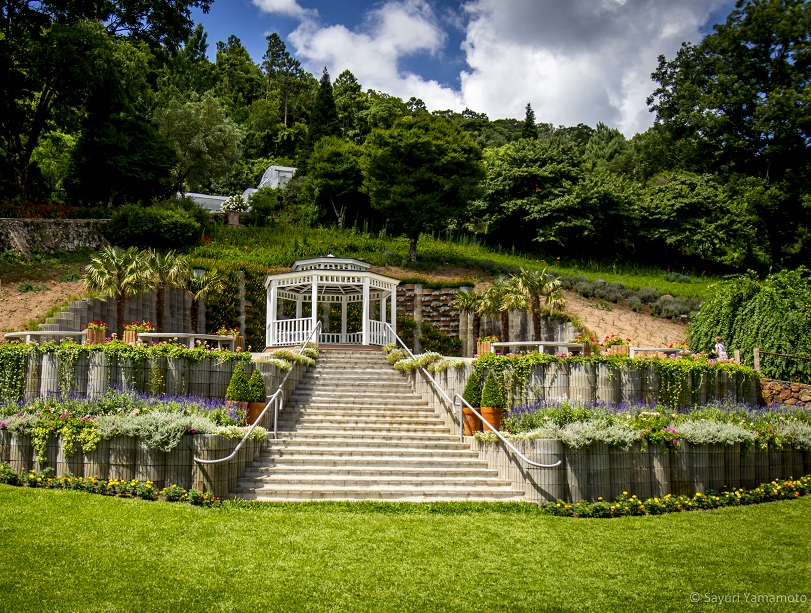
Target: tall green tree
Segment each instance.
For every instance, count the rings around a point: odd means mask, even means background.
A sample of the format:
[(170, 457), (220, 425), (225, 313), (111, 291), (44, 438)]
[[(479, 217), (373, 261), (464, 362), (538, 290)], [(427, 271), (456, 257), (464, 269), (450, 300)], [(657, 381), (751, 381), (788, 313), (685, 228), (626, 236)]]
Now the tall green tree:
[(362, 162), (362, 147), (334, 136), (327, 136), (316, 142), (315, 149), (308, 162), (307, 180), (313, 189), (317, 205), (333, 213), (339, 230), (345, 227), (346, 219), (368, 214), (370, 209), (368, 196), (362, 192), (363, 181)]
[(692, 140), (695, 157), (704, 162), (704, 170), (738, 173), (779, 184), (784, 197), (776, 208), (766, 211), (768, 222), (784, 230), (770, 237), (772, 262), (777, 263), (807, 256), (811, 249), (806, 238), (811, 220), (811, 211), (804, 201), (811, 170), (811, 44), (811, 4), (804, 0), (739, 0), (724, 24), (719, 25), (696, 46), (685, 42), (672, 61), (661, 56), (653, 78), (659, 85), (647, 102), (656, 115), (656, 121), (669, 129), (676, 139)]
[(239, 161), (241, 153), (241, 145), (244, 134), (242, 129), (228, 118), (215, 97), (209, 92), (199, 98), (195, 94), (188, 102), (172, 99), (166, 106), (156, 111), (155, 118), (159, 131), (176, 152), (177, 160), (173, 173), (175, 185), (182, 191), (195, 187), (212, 178), (226, 176)]
[(115, 2), (66, 2), (51, 0), (28, 2), (16, 0), (0, 3), (0, 150), (4, 189), (8, 195), (23, 195), (28, 189), (33, 153), (42, 138), (52, 129), (73, 132), (91, 97), (100, 72), (107, 71), (110, 45), (113, 39), (127, 39), (132, 45), (144, 40), (153, 50), (164, 46), (171, 51), (192, 33), (191, 7), (200, 7), (207, 11), (210, 3), (205, 0), (123, 0)]
[(398, 120), (391, 129), (374, 131), (367, 140), (364, 165), (365, 187), (371, 198), (373, 206), (387, 218), (392, 230), (409, 238), (411, 262), (416, 261), (418, 237), (426, 230), (443, 230), (450, 220), (463, 216), (470, 201), (479, 196), (479, 184), (484, 175), (481, 150), (469, 136), (446, 119), (429, 115), (422, 115), (415, 117), (404, 117)]
[(199, 312), (200, 300), (204, 301), (209, 294), (223, 291), (225, 284), (222, 276), (216, 269), (204, 271), (202, 274), (190, 274), (185, 280), (184, 289), (191, 298), (190, 311), (190, 325), (192, 333), (197, 333), (199, 325)]
[(246, 119), (249, 107), (256, 100), (260, 99), (264, 92), (263, 83), (263, 77), (260, 69), (254, 62), (238, 37), (230, 35), (226, 42), (218, 41), (215, 67), (218, 80), (217, 89), (220, 99), (226, 101), (231, 117), (241, 123)]
[(153, 276), (151, 275), (146, 252), (133, 247), (126, 249), (118, 247), (104, 247), (100, 253), (93, 257), (85, 270), (85, 282), (89, 291), (110, 296), (114, 299), (116, 307), (116, 329), (119, 339), (123, 338), (125, 309), (127, 299), (135, 295), (154, 289), (155, 285)]
[(289, 103), (292, 96), (299, 87), (301, 78), (304, 74), (299, 61), (292, 57), (288, 51), (284, 42), (277, 33), (272, 33), (267, 36), (268, 47), (263, 57), (263, 67), (266, 78), (266, 89), (268, 93), (274, 88), (279, 91), (282, 99), (283, 117), (283, 127), (288, 128)]
[(341, 136), (341, 127), (329, 74), (326, 68), (324, 68), (313, 107), (310, 114), (309, 127), (309, 134), (310, 140), (313, 145), (326, 136)]
[(360, 113), (366, 108), (367, 97), (363, 92), (360, 84), (350, 70), (344, 70), (336, 79), (333, 85), (334, 98), (343, 137), (357, 142), (361, 136), (365, 137), (361, 128)]
[(156, 301), (156, 331), (161, 332), (165, 331), (165, 306), (167, 289), (173, 287), (183, 288), (190, 274), (190, 265), (187, 257), (179, 254), (173, 250), (163, 252), (151, 250), (147, 252), (147, 260), (153, 283), (155, 287)]
[(529, 102), (525, 108), (525, 117), (521, 132), (521, 138), (533, 140), (539, 138), (538, 129), (536, 123), (535, 114)]

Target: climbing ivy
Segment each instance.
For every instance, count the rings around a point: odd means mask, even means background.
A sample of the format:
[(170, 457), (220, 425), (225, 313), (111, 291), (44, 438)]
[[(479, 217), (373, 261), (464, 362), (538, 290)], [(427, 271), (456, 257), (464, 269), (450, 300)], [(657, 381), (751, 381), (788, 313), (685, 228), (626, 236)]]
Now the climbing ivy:
[(15, 401), (23, 397), (25, 391), (28, 357), (35, 346), (15, 343), (7, 343), (0, 346), (0, 399), (7, 401)]

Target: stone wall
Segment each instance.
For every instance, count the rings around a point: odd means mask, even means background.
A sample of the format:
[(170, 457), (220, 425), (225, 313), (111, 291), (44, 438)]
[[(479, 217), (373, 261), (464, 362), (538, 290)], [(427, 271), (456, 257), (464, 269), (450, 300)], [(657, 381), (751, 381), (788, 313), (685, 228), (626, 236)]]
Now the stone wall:
[(28, 258), (34, 253), (46, 253), (69, 252), (84, 248), (97, 250), (108, 244), (101, 231), (109, 220), (21, 219), (2, 218), (0, 222), (0, 250), (16, 250)]
[(811, 408), (811, 385), (799, 383), (766, 379), (761, 379), (761, 391), (763, 400), (766, 405), (770, 405), (774, 403), (779, 403)]

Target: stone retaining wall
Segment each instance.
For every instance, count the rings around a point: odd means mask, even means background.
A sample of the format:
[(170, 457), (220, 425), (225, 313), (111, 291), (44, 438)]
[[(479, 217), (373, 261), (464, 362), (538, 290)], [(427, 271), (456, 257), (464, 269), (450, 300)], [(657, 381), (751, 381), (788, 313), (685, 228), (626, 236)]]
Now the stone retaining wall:
[(799, 406), (802, 407), (811, 407), (811, 385), (793, 382), (765, 379), (761, 380), (762, 399), (767, 406), (775, 403)]
[(30, 436), (19, 436), (0, 429), (0, 463), (7, 462), (19, 473), (52, 467), (57, 476), (69, 473), (78, 476), (105, 479), (152, 481), (155, 489), (176, 485), (184, 489), (193, 488), (225, 499), (259, 454), (268, 442), (247, 440), (231, 461), (213, 464), (194, 462), (194, 457), (207, 460), (224, 458), (234, 451), (240, 439), (232, 439), (217, 435), (196, 434), (182, 437), (178, 446), (168, 452), (142, 446), (138, 438), (118, 437), (100, 442), (93, 452), (78, 451), (74, 456), (66, 456), (63, 451), (61, 435), (49, 441), (45, 462), (38, 461)]
[(34, 253), (46, 253), (69, 252), (84, 248), (97, 250), (108, 244), (101, 231), (110, 220), (31, 219), (1, 218), (0, 223), (0, 250), (16, 250), (28, 258)]
[[(141, 364), (134, 364), (127, 359), (107, 356), (103, 351), (99, 350), (81, 354), (71, 371), (63, 372), (64, 380), (60, 382), (60, 356), (56, 353), (29, 353), (26, 373), (25, 396), (28, 400), (41, 396), (55, 396), (66, 391), (76, 396), (94, 398), (102, 395), (110, 388), (129, 389), (144, 393), (197, 396), (204, 398), (224, 398), (235, 365), (235, 361), (220, 363), (210, 358), (195, 362), (179, 358), (154, 357)], [(267, 391), (275, 391), (286, 374), (275, 366), (266, 362), (257, 361), (246, 364), (246, 372), (249, 377), (255, 368), (263, 375)], [(284, 388), (285, 397), (289, 398), (306, 370), (304, 366), (295, 364)], [(67, 381), (69, 389), (61, 389)]]

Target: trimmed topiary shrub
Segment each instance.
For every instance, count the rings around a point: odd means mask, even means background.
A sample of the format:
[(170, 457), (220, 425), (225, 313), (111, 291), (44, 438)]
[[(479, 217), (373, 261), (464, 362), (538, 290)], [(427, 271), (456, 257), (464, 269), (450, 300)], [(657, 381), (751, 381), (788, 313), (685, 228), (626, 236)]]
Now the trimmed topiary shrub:
[(491, 369), (487, 376), (482, 390), (481, 401), (481, 407), (503, 408), (505, 404), (503, 389), (499, 380)]
[(469, 377), (462, 395), (463, 399), (474, 408), (477, 408), (481, 406), (482, 389), (481, 372), (475, 368)]
[(238, 402), (249, 402), (249, 381), (244, 368), (244, 366), (241, 362), (236, 364), (230, 381), (226, 391), (226, 400)]
[(264, 380), (258, 368), (255, 368), (248, 382), (248, 402), (263, 403), (267, 403), (267, 395)]

